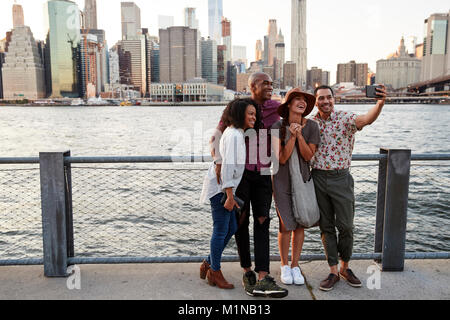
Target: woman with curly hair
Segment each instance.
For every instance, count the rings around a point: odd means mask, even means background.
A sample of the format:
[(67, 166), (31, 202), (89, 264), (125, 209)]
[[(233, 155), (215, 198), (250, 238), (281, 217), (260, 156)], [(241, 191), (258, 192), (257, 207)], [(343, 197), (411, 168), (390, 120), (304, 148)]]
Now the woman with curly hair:
[(227, 127), (220, 140), (220, 145), (219, 149), (222, 160), (221, 175), (219, 182), (216, 173), (216, 164), (212, 163), (208, 172), (204, 180), (201, 202), (205, 203), (208, 199), (211, 205), (213, 224), (213, 232), (211, 240), (210, 253), (209, 258), (202, 263), (200, 270), (200, 278), (207, 279), (210, 286), (217, 286), (222, 289), (232, 289), (235, 287), (226, 281), (221, 271), (221, 262), (222, 254), (228, 243), (237, 230), (237, 224), (235, 210), (240, 208), (235, 198), (235, 192), (241, 181), (245, 169), (246, 157), (246, 149), (244, 135), (245, 131), (259, 126), (259, 118), (255, 104), (251, 99), (236, 99), (228, 105), (222, 117), (222, 121)]

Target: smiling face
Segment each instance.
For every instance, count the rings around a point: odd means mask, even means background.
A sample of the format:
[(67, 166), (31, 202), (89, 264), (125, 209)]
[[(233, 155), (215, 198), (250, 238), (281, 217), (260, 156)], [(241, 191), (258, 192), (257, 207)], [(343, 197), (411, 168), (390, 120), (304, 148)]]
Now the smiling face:
[(305, 112), (307, 108), (307, 102), (304, 96), (302, 95), (296, 97), (290, 102), (289, 107), (290, 113), (296, 114), (299, 115), (303, 115)]
[(254, 128), (256, 121), (256, 108), (252, 105), (248, 105), (246, 110), (245, 117), (245, 121), (244, 130), (251, 129), (249, 128)]
[(320, 89), (319, 91), (318, 89), (316, 96), (317, 100), (316, 105), (318, 108), (321, 115), (329, 116), (332, 112), (334, 109), (334, 97), (332, 92), (328, 89)]
[(264, 102), (272, 99), (273, 89), (273, 81), (269, 75), (265, 74), (261, 74), (257, 76), (257, 77), (251, 88), (253, 97), (253, 99), (260, 103), (264, 103)]

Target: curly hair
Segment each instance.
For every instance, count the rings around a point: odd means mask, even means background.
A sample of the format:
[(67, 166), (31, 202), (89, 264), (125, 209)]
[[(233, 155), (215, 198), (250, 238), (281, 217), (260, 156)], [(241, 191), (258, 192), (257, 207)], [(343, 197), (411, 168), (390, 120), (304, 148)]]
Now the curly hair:
[(254, 128), (257, 130), (261, 128), (261, 114), (258, 105), (252, 99), (246, 98), (244, 99), (236, 99), (230, 102), (225, 109), (222, 116), (221, 121), (226, 127), (233, 126), (238, 129), (243, 129), (245, 125), (246, 113), (247, 107), (252, 104), (256, 110), (256, 120)]

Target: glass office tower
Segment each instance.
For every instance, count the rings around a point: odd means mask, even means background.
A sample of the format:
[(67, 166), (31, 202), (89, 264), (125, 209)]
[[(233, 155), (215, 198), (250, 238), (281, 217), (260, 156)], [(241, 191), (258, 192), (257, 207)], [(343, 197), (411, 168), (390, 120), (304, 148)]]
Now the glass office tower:
[(429, 81), (433, 79), (445, 76), (450, 74), (450, 12), (448, 13), (435, 13), (425, 20), (424, 27), (424, 34), (422, 66), (421, 77), (420, 81)]
[(199, 42), (201, 43), (202, 59), (202, 78), (207, 80), (208, 82), (216, 84), (218, 83), (218, 63), (217, 44), (215, 40), (209, 39), (203, 39)]
[(49, 0), (46, 5), (47, 7), (45, 11), (48, 15), (48, 41), (47, 46), (50, 52), (51, 91), (51, 98), (58, 98), (65, 97), (72, 98), (80, 97), (80, 76), (79, 57), (81, 36), (80, 31), (81, 26), (79, 9), (76, 3), (66, 0)]
[(223, 0), (208, 0), (208, 7), (209, 29), (209, 37), (214, 40), (215, 40), (218, 45), (221, 44), (222, 36), (222, 25), (221, 25), (223, 14)]

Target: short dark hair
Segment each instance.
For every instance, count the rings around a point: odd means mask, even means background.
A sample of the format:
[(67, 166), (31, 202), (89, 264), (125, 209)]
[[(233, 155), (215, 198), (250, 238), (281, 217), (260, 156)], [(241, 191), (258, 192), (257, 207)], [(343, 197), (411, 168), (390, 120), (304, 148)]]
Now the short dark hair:
[(245, 99), (236, 99), (230, 102), (227, 106), (222, 116), (222, 121), (224, 125), (228, 126), (233, 126), (238, 129), (243, 129), (245, 125), (246, 113), (247, 107), (252, 104), (256, 110), (256, 120), (254, 129), (258, 130), (261, 126), (261, 115), (258, 107), (255, 101), (246, 97)]
[(335, 96), (334, 91), (330, 86), (324, 85), (320, 85), (322, 86), (317, 87), (314, 92), (314, 94), (317, 98), (317, 94), (319, 90), (327, 89), (331, 91), (333, 97)]

